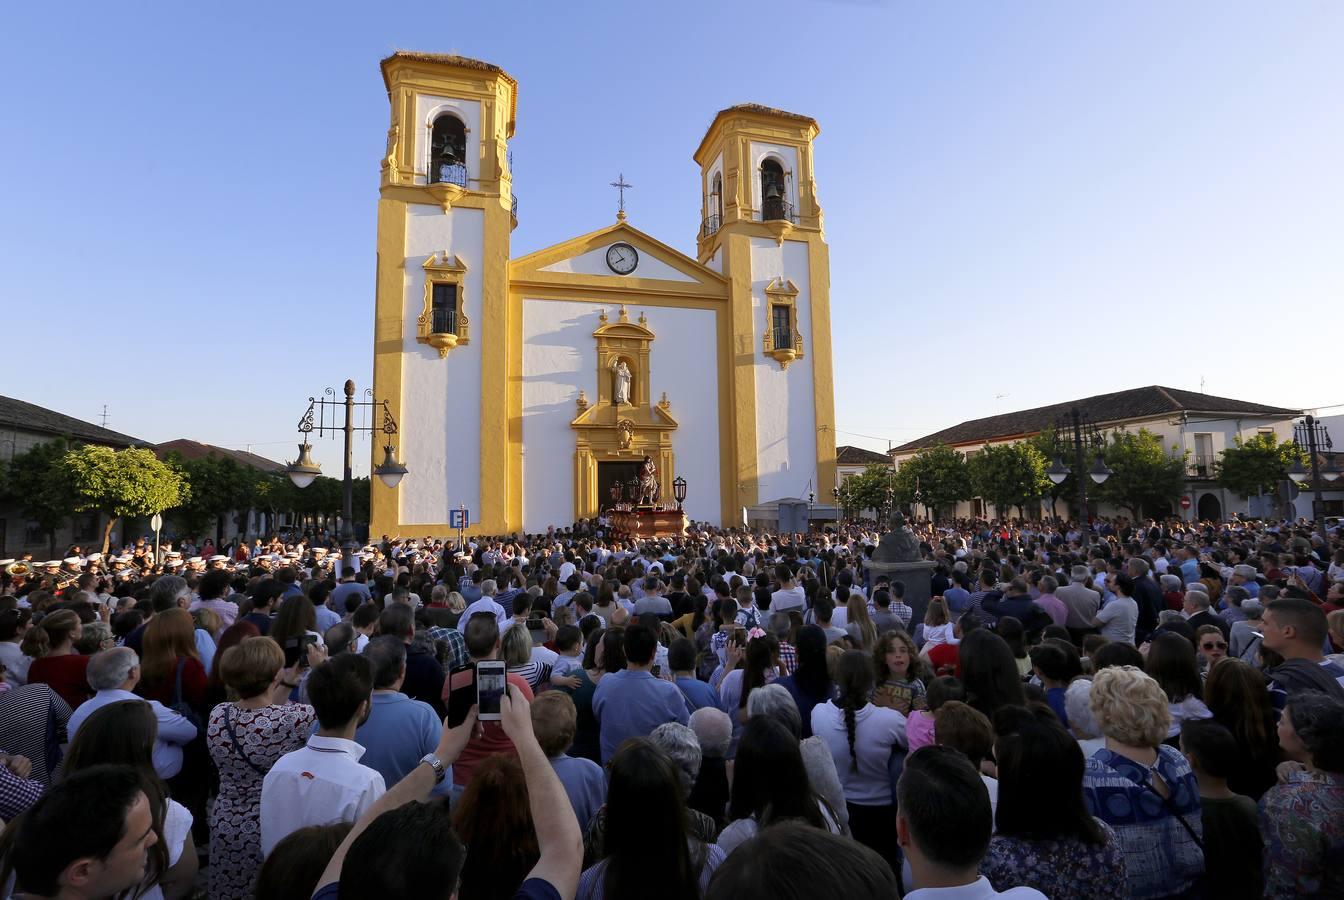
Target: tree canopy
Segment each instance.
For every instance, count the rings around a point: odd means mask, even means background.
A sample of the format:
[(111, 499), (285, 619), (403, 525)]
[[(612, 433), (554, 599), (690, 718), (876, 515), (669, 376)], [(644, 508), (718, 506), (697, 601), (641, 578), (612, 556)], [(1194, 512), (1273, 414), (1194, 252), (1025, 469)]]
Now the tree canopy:
[(1245, 498), (1264, 493), (1272, 493), (1288, 476), (1288, 469), (1294, 462), (1305, 461), (1306, 455), (1300, 446), (1291, 441), (1280, 443), (1274, 433), (1263, 433), (1244, 440), (1239, 435), (1235, 437), (1233, 447), (1222, 451), (1216, 464), (1216, 476), (1219, 484)]
[(182, 476), (176, 469), (160, 460), (150, 450), (138, 448), (115, 450), (109, 447), (88, 445), (69, 449), (62, 458), (61, 473), (68, 483), (74, 511), (96, 511), (108, 516), (103, 538), (102, 553), (108, 553), (111, 532), (117, 521), (123, 516), (147, 516), (178, 506), (190, 490)]
[(65, 455), (70, 447), (62, 437), (33, 446), (11, 458), (0, 480), (0, 496), (20, 507), (26, 516), (37, 524), (47, 536), (51, 555), (56, 555), (55, 532), (67, 522), (73, 509), (74, 500), (62, 466)]
[(961, 453), (946, 445), (939, 445), (918, 452), (900, 465), (896, 472), (895, 480), (898, 497), (907, 502), (913, 500), (916, 489), (920, 492), (922, 505), (934, 510), (950, 506), (961, 500), (969, 499), (973, 495), (968, 474), (966, 461)]
[(1034, 444), (1024, 441), (986, 446), (978, 453), (966, 461), (966, 467), (972, 490), (977, 494), (993, 502), (1000, 517), (1006, 517), (1010, 509), (1016, 507), (1020, 515), (1025, 514), (1025, 507), (1048, 494), (1051, 483), (1046, 475), (1047, 459)]
[(1146, 511), (1154, 515), (1165, 514), (1183, 493), (1187, 452), (1177, 453), (1174, 446), (1170, 452), (1164, 447), (1160, 436), (1144, 428), (1136, 432), (1121, 430), (1112, 433), (1110, 442), (1104, 452), (1104, 460), (1113, 472), (1102, 485), (1089, 485), (1089, 493), (1100, 500), (1128, 510), (1136, 520)]

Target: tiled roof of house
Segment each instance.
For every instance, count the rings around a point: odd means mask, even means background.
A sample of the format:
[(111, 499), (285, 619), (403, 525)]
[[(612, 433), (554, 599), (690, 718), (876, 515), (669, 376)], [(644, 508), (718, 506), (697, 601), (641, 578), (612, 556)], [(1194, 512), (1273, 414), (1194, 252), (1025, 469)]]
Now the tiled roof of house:
[(1283, 417), (1300, 415), (1300, 411), (1214, 396), (1195, 392), (1159, 386), (1148, 386), (967, 421), (896, 447), (891, 453), (909, 452), (942, 444), (963, 445), (1035, 434), (1052, 426), (1075, 407), (1098, 426), (1133, 420), (1180, 413), (1234, 416)]
[(37, 405), (13, 398), (0, 396), (0, 429), (24, 431), (49, 435), (54, 438), (66, 437), (88, 443), (122, 447), (147, 445), (145, 441)]
[(886, 464), (890, 462), (889, 458), (884, 454), (857, 447), (845, 445), (836, 448), (836, 461), (838, 465), (861, 465)]
[(190, 461), (213, 455), (231, 459), (235, 462), (263, 472), (278, 474), (285, 471), (284, 465), (250, 452), (233, 450), (190, 440), (183, 438), (155, 445), (155, 451), (161, 457), (173, 451)]

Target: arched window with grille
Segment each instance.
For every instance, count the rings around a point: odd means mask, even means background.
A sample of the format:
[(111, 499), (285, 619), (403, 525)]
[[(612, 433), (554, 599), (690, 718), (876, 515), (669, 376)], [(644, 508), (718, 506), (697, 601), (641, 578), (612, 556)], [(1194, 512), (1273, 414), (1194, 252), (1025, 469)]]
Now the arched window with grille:
[(788, 198), (784, 171), (779, 162), (772, 158), (766, 158), (760, 165), (761, 198), (761, 219), (766, 220), (791, 219), (791, 210)]
[(466, 129), (461, 119), (446, 112), (435, 119), (431, 131), (429, 175), (429, 183), (449, 183), (467, 187), (466, 150)]

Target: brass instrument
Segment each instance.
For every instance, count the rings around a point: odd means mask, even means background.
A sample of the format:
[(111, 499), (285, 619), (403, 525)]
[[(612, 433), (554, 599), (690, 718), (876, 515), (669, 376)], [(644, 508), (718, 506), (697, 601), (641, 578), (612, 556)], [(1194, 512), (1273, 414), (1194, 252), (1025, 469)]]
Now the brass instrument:
[(12, 577), (26, 577), (30, 575), (32, 571), (31, 567), (26, 561), (17, 561), (7, 566), (5, 570), (6, 574)]

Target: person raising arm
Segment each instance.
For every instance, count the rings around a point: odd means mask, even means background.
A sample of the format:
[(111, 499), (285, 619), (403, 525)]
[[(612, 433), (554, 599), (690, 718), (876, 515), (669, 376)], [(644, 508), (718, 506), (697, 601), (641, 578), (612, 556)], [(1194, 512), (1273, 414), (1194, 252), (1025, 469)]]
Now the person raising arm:
[[(389, 791), (360, 819), (336, 851), (317, 884), (312, 900), (335, 900), (343, 892), (348, 896), (407, 896), (423, 893), (424, 877), (433, 872), (433, 881), (445, 886), (443, 896), (454, 897), (465, 852), (450, 831), (445, 807), (411, 801), (424, 801), (478, 727), (474, 706), (461, 726), (452, 729), (445, 724), (435, 755), (437, 766), (427, 758)], [(582, 842), (577, 822), (562, 785), (533, 734), (528, 701), (510, 690), (501, 699), (501, 725), (517, 749), (523, 769), (540, 857), (515, 896), (527, 900), (572, 900), (576, 892), (582, 856)], [(442, 826), (446, 841), (395, 842), (390, 839), (401, 826), (400, 818), (428, 819), (436, 822), (418, 824), (422, 835)], [(414, 892), (408, 878), (414, 879), (418, 889)]]

